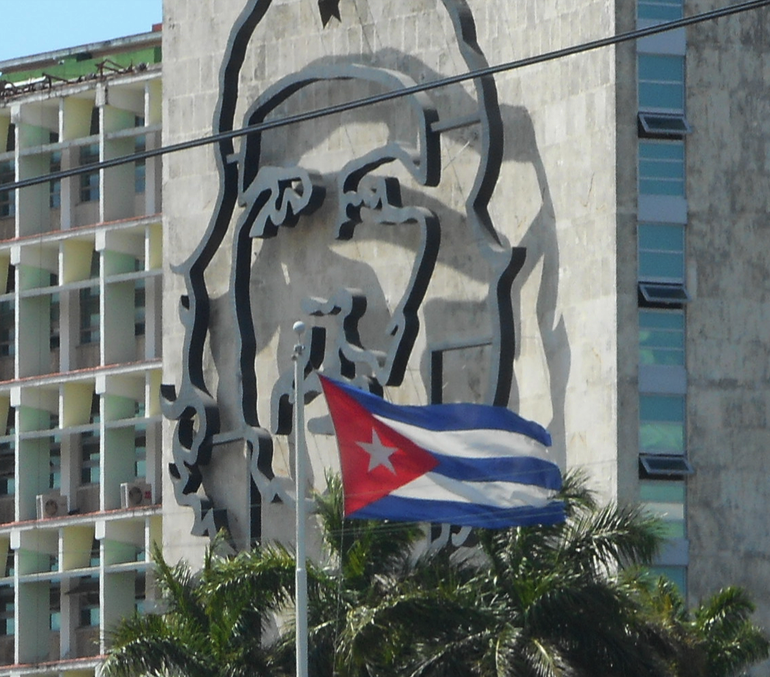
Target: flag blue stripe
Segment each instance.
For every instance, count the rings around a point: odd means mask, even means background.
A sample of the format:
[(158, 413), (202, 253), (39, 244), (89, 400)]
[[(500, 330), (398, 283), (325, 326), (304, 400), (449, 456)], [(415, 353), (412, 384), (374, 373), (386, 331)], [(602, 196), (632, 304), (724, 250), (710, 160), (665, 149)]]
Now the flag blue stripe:
[(558, 491), (562, 485), (560, 469), (552, 462), (532, 457), (463, 458), (459, 457), (450, 457), (431, 453), (440, 463), (430, 471), (461, 481), (488, 481), (493, 480), (538, 486)]
[(551, 436), (543, 427), (536, 423), (523, 418), (506, 408), (466, 403), (416, 406), (410, 405), (394, 405), (377, 396), (335, 380), (334, 384), (374, 415), (435, 431), (489, 429), (504, 430), (525, 434), (546, 446), (551, 446)]
[(496, 529), (514, 526), (549, 525), (560, 523), (565, 520), (564, 505), (559, 501), (554, 501), (542, 507), (529, 506), (505, 508), (447, 501), (437, 501), (387, 496), (349, 515), (352, 519), (383, 519), (397, 521), (446, 523), (459, 526), (466, 526)]

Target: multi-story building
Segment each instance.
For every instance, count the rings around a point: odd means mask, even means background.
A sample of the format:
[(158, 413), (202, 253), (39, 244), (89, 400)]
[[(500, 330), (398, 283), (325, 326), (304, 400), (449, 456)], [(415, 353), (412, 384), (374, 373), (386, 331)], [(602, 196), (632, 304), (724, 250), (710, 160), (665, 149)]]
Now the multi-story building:
[[(293, 0), (230, 0), (210, 9), (193, 0), (166, 0), (165, 89), (160, 89), (160, 32), (0, 63), (0, 349), (0, 564), (0, 675), (87, 673), (96, 671), (111, 625), (153, 597), (149, 548), (162, 539), (168, 556), (198, 557), (215, 527), (227, 525), (237, 546), (290, 533), (292, 323), (306, 321), (306, 363), (408, 404), (468, 400), (508, 406), (549, 426), (561, 464), (584, 467), (607, 499), (641, 501), (664, 519), (670, 540), (657, 564), (695, 600), (728, 582), (746, 585), (760, 606), (760, 622), (770, 623), (770, 549), (764, 541), (764, 449), (767, 441), (770, 268), (763, 255), (767, 216), (768, 93), (761, 10), (401, 98), (166, 156), (162, 229), (160, 160), (139, 160), (10, 190), (1, 186), (149, 149), (219, 132), (507, 62), (708, 10), (717, 3), (682, 0), (424, 0), (340, 3), (340, 17), (323, 26), (314, 4)], [(315, 483), (337, 462), (323, 403), (308, 369), (308, 442)], [(166, 445), (162, 445), (159, 401), (162, 341), (165, 349)], [(463, 543), (464, 532), (433, 529), (437, 541)]]
[[(770, 297), (767, 248), (768, 141), (767, 9), (756, 10), (412, 95), (270, 129), (169, 157), (164, 188), (167, 257), (176, 270), (166, 278), (164, 352), (169, 424), (166, 440), (173, 473), (168, 480), (164, 515), (202, 534), (227, 520), (236, 542), (284, 534), (290, 448), (292, 323), (301, 318), (308, 326), (309, 450), (316, 479), (336, 461), (311, 365), (407, 404), (469, 399), (509, 406), (550, 427), (558, 461), (586, 469), (607, 499), (641, 501), (664, 518), (670, 539), (658, 565), (684, 588), (692, 602), (726, 584), (746, 585), (759, 606), (759, 621), (770, 625), (770, 549), (766, 538), (764, 506), (770, 497), (763, 459), (768, 444)], [(517, 60), (714, 9), (717, 0), (434, 0), (339, 2), (340, 16), (323, 25), (314, 4), (295, 0), (229, 0), (209, 9), (192, 0), (166, 0), (167, 48), (164, 57), (167, 142), (184, 141), (454, 75), (487, 65)], [(168, 554), (192, 556), (191, 541), (165, 531)]]
[(105, 646), (106, 629), (152, 599), (150, 544), (161, 541), (160, 416), (158, 397), (161, 361), (160, 318), (162, 253), (160, 159), (154, 158), (88, 171), (15, 190), (3, 189), (3, 185), (91, 164), (159, 146), (161, 133), (161, 35), (160, 30), (119, 40), (0, 62), (0, 436), (0, 675), (93, 675)]

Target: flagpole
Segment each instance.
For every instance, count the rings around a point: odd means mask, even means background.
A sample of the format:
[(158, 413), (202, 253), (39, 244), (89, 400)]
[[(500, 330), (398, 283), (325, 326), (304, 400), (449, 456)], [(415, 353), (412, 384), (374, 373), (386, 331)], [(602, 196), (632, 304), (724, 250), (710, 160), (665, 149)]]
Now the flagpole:
[(307, 580), (305, 547), (306, 505), (305, 497), (306, 489), (306, 475), (305, 466), (306, 462), (304, 420), (304, 362), (301, 358), (304, 350), (301, 340), (305, 330), (304, 322), (296, 321), (292, 327), (297, 336), (297, 342), (293, 351), (295, 396), (294, 405), (295, 470), (296, 517), (295, 532), (296, 536), (295, 599), (296, 665), (296, 677), (308, 677), (308, 658)]

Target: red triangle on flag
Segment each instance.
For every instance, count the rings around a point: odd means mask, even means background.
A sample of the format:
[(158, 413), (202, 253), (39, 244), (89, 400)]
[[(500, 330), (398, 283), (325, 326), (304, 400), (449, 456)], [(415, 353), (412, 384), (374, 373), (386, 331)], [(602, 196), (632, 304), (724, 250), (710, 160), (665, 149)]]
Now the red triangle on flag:
[(321, 382), (337, 436), (345, 497), (345, 515), (349, 515), (378, 500), (436, 467), (439, 462), (434, 456), (385, 424), (374, 418), (368, 410), (327, 379), (322, 378)]

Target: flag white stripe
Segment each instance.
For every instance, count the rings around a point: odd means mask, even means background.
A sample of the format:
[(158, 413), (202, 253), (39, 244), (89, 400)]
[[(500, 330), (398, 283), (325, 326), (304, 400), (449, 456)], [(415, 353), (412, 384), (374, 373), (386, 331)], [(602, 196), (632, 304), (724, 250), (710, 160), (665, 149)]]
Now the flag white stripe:
[(553, 462), (545, 447), (541, 443), (525, 434), (495, 429), (453, 430), (443, 431), (429, 430), (380, 416), (374, 415), (376, 419), (423, 448), (440, 455), (467, 458), (495, 458), (509, 456), (532, 457), (546, 461)]
[(543, 507), (554, 499), (553, 491), (534, 486), (508, 482), (468, 482), (455, 480), (439, 474), (429, 472), (390, 492), (391, 496), (416, 499), (472, 503), (495, 507), (508, 508), (523, 506)]

